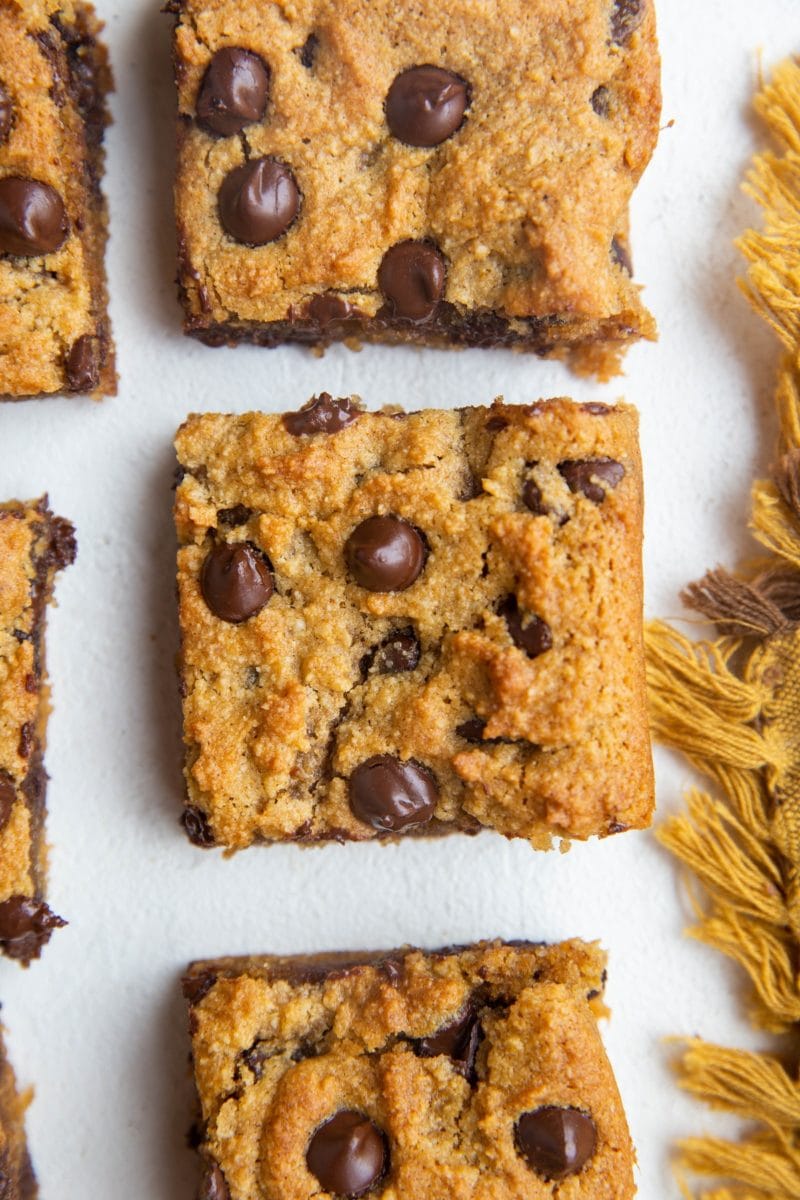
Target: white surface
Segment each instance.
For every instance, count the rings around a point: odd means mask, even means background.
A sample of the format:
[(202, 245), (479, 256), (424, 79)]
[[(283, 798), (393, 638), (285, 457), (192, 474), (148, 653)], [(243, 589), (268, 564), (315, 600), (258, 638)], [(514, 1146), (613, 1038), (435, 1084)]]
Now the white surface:
[[(636, 269), (661, 328), (661, 342), (630, 353), (626, 378), (605, 388), (572, 378), (563, 368), (502, 352), (330, 351), (320, 360), (300, 349), (212, 351), (181, 338), (175, 295), (170, 196), (173, 120), (168, 44), (170, 22), (151, 0), (97, 0), (107, 25), (117, 79), (108, 179), (113, 233), (109, 264), (122, 385), (119, 397), (100, 406), (74, 399), (7, 405), (0, 409), (0, 496), (32, 497), (49, 489), (54, 509), (77, 523), (79, 560), (61, 579), (48, 635), (55, 706), (48, 751), (52, 904), (71, 921), (28, 972), (0, 961), (0, 994), (18, 1073), (37, 1087), (28, 1127), (45, 1200), (190, 1200), (195, 1168), (183, 1141), (191, 1106), (184, 1015), (176, 980), (188, 959), (222, 953), (389, 947), (407, 942), (431, 946), (495, 935), (549, 939), (572, 935), (602, 939), (612, 953), (608, 996), (615, 1014), (605, 1033), (639, 1149), (642, 1200), (678, 1196), (667, 1162), (671, 1138), (719, 1123), (679, 1094), (668, 1072), (664, 1035), (697, 1032), (735, 1044), (748, 1040), (734, 974), (714, 955), (680, 936), (689, 915), (674, 866), (649, 834), (633, 834), (547, 856), (493, 836), (375, 846), (253, 849), (230, 861), (191, 848), (177, 825), (181, 794), (171, 514), (172, 434), (187, 411), (292, 408), (316, 391), (359, 392), (371, 407), (388, 402), (449, 405), (485, 402), (499, 392), (515, 402), (558, 393), (611, 400), (623, 392), (641, 408), (647, 487), (647, 607), (650, 615), (680, 615), (679, 589), (717, 561), (732, 563), (741, 549), (751, 477), (768, 462), (773, 442), (770, 397), (776, 354), (771, 338), (736, 291), (737, 255), (730, 242), (757, 214), (739, 192), (740, 177), (761, 134), (748, 117), (760, 46), (767, 66), (796, 49), (796, 0), (662, 0), (660, 18), (665, 75), (664, 133), (634, 207)], [(684, 764), (658, 754), (660, 816), (675, 808), (690, 774)]]

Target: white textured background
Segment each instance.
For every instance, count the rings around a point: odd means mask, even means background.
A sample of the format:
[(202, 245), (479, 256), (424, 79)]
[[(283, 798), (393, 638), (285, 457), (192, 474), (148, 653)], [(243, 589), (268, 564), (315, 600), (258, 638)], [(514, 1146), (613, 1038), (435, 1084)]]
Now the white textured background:
[[(368, 404), (459, 405), (486, 402), (499, 392), (515, 403), (558, 393), (612, 400), (623, 392), (641, 408), (647, 491), (647, 607), (649, 615), (680, 616), (679, 588), (717, 562), (732, 563), (741, 550), (751, 477), (768, 463), (774, 436), (770, 398), (777, 351), (734, 285), (740, 265), (731, 241), (757, 215), (739, 191), (740, 178), (762, 134), (749, 115), (760, 50), (766, 67), (799, 47), (798, 0), (660, 0), (666, 127), (634, 207), (634, 262), (662, 331), (659, 345), (637, 347), (628, 358), (627, 377), (605, 388), (572, 379), (563, 368), (503, 352), (332, 349), (320, 360), (299, 349), (214, 351), (181, 339), (175, 294), (170, 198), (173, 116), (168, 44), (170, 23), (153, 0), (96, 0), (107, 26), (117, 81), (107, 183), (112, 213), (111, 296), (122, 383), (119, 398), (100, 405), (74, 399), (6, 405), (0, 409), (0, 497), (32, 497), (49, 489), (54, 509), (78, 525), (78, 563), (62, 576), (48, 636), (55, 707), (48, 751), (52, 904), (71, 921), (28, 972), (0, 960), (0, 995), (18, 1075), (37, 1086), (28, 1129), (45, 1200), (190, 1200), (195, 1172), (183, 1139), (191, 1108), (184, 1015), (176, 981), (189, 958), (227, 953), (389, 947), (409, 941), (429, 946), (496, 935), (550, 940), (573, 934), (602, 939), (612, 954), (608, 996), (615, 1014), (605, 1033), (639, 1150), (643, 1200), (677, 1197), (668, 1161), (670, 1139), (720, 1122), (680, 1095), (669, 1074), (665, 1035), (699, 1033), (736, 1044), (748, 1041), (737, 977), (713, 954), (680, 936), (690, 916), (674, 865), (646, 832), (545, 855), (490, 835), (392, 847), (256, 848), (231, 861), (193, 849), (180, 831), (179, 713), (174, 674), (173, 539), (171, 515), (172, 433), (188, 411), (293, 408), (316, 391), (359, 392)], [(660, 816), (674, 809), (690, 774), (682, 763), (658, 754)]]

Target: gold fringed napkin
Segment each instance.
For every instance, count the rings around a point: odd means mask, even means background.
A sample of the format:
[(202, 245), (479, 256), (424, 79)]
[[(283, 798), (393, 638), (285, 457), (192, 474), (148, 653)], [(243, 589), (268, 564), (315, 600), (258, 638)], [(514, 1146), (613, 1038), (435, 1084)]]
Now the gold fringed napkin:
[(739, 962), (753, 984), (752, 1019), (756, 1026), (788, 1037), (781, 1057), (722, 1048), (697, 1039), (686, 1043), (679, 1068), (681, 1085), (714, 1108), (731, 1112), (748, 1123), (740, 1142), (708, 1137), (687, 1139), (678, 1147), (681, 1168), (720, 1185), (703, 1192), (704, 1200), (800, 1200), (800, 806), (800, 62), (784, 62), (755, 103), (777, 142), (777, 148), (757, 158), (746, 186), (765, 211), (764, 232), (748, 232), (739, 245), (749, 264), (745, 293), (786, 347), (776, 395), (781, 429), (780, 455), (770, 479), (754, 484), (751, 528), (768, 556), (735, 575), (718, 568), (687, 589), (684, 600), (718, 628), (714, 642), (692, 642), (661, 622), (647, 629), (650, 699), (655, 738), (682, 751), (712, 783), (712, 790), (691, 792), (685, 813), (662, 824), (657, 836), (699, 879), (703, 891), (693, 935)]

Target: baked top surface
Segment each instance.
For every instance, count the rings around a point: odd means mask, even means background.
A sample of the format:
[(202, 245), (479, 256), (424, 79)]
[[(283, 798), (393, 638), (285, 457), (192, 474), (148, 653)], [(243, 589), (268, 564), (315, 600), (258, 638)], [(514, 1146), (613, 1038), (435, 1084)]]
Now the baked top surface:
[[(98, 178), (102, 165), (101, 132), (107, 118), (103, 100), (112, 83), (104, 49), (95, 41), (101, 30), (91, 5), (35, 0), (7, 0), (0, 8), (0, 81), (5, 119), (0, 120), (0, 397), (29, 396), (66, 391), (112, 393), (115, 389), (113, 351), (105, 311), (106, 299), (103, 261), (106, 215)], [(40, 211), (30, 224), (39, 235), (25, 247), (5, 248), (9, 228), (14, 229), (24, 202)], [(5, 190), (11, 181), (25, 181), (26, 192)], [(31, 183), (38, 191), (31, 199)]]
[[(195, 841), (241, 847), (255, 840), (363, 839), (398, 832), (490, 828), (546, 846), (553, 835), (585, 837), (648, 824), (652, 809), (652, 776), (645, 705), (641, 632), (641, 479), (635, 410), (558, 402), (403, 414), (360, 412), (355, 402), (321, 399), (313, 408), (286, 418), (264, 414), (191, 416), (175, 441), (183, 476), (176, 493), (186, 776), (190, 805), (185, 818)], [(417, 577), (400, 591), (371, 591), (356, 579), (349, 556), (356, 532), (377, 515), (390, 518), (422, 546)], [(352, 800), (362, 765), (387, 754), (411, 770), (431, 821), (391, 824)], [(230, 554), (247, 556), (275, 590), (257, 595), (258, 612), (221, 613), (209, 570)], [(347, 424), (334, 434), (288, 432), (322, 413)], [(396, 765), (380, 784), (385, 793), (397, 785)]]
[(45, 498), (36, 502), (0, 502), (0, 950), (24, 960), (36, 954), (52, 928), (52, 915), (40, 901), (43, 892), (46, 854), (42, 838), (46, 780), (42, 761), (49, 703), (44, 653), (44, 632), (46, 609), (56, 572), (73, 560), (75, 552), (74, 533), (69, 523), (52, 515)]
[[(259, 0), (185, 0), (170, 6), (176, 13), (175, 49), (180, 111), (177, 201), (182, 280), (192, 327), (303, 318), (313, 297), (331, 292), (370, 318), (385, 307), (377, 276), (385, 252), (408, 239), (432, 241), (446, 260), (445, 300), (462, 312), (487, 309), (515, 318), (563, 316), (567, 324), (608, 320), (651, 335), (654, 327), (612, 242), (627, 246), (627, 202), (654, 148), (660, 111), (659, 65), (652, 5), (645, 0), (624, 6), (638, 15), (626, 25), (610, 0), (493, 0), (488, 4), (462, 0), (444, 9), (396, 0), (304, 0), (291, 6)], [(224, 231), (218, 209), (219, 190), (231, 170), (270, 157), (290, 170), (300, 193), (299, 211), (285, 234), (266, 245), (246, 246)], [(467, 111), (455, 131), (433, 147), (408, 145), (388, 129), (385, 101), (395, 78), (422, 64), (448, 70), (467, 89)], [(257, 54), (269, 73), (264, 115), (226, 137), (196, 119), (212, 56), (233, 46)]]
[[(601, 1009), (605, 957), (598, 947), (575, 941), (555, 946), (484, 944), (433, 954), (410, 950), (360, 958), (232, 959), (194, 964), (183, 986), (191, 1004), (192, 1053), (202, 1121), (201, 1144), (207, 1181), (221, 1170), (220, 1195), (236, 1200), (301, 1200), (330, 1194), (311, 1173), (305, 1156), (315, 1132), (340, 1111), (359, 1112), (384, 1134), (387, 1148), (383, 1174), (370, 1193), (390, 1197), (460, 1198), (585, 1197), (620, 1200), (633, 1195), (633, 1154), (619, 1095), (599, 1037), (592, 1005)], [(530, 1166), (520, 1152), (515, 1128), (521, 1114), (553, 1106), (588, 1116), (597, 1132), (594, 1151), (580, 1169), (568, 1173), (558, 1184)], [(458, 1026), (471, 1028), (467, 1048), (435, 1037)]]

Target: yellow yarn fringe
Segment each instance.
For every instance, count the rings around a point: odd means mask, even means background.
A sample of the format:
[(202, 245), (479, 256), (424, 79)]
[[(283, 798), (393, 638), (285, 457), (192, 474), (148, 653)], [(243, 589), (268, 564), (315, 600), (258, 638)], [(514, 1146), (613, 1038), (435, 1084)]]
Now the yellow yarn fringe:
[[(754, 102), (775, 140), (776, 148), (757, 157), (745, 187), (764, 209), (764, 231), (749, 231), (738, 244), (749, 265), (743, 289), (755, 308), (774, 329), (785, 349), (776, 396), (780, 425), (780, 459), (770, 479), (754, 484), (751, 529), (769, 557), (734, 577), (718, 570), (687, 592), (687, 601), (718, 625), (721, 637), (714, 641), (693, 642), (661, 622), (647, 628), (648, 676), (654, 737), (682, 751), (712, 783), (712, 791), (692, 790), (684, 813), (663, 823), (656, 835), (689, 870), (701, 886), (694, 902), (698, 920), (691, 934), (739, 963), (752, 984), (751, 1016), (756, 1027), (781, 1035), (800, 1030), (800, 60), (782, 63)], [(769, 1055), (724, 1048), (696, 1039), (685, 1043), (678, 1069), (681, 1087), (713, 1107), (747, 1121), (750, 1130), (738, 1143), (707, 1136), (684, 1140), (677, 1151), (680, 1171), (716, 1180), (719, 1186), (702, 1191), (703, 1200), (800, 1200), (800, 1090), (795, 1037), (787, 1047), (790, 1066)]]

